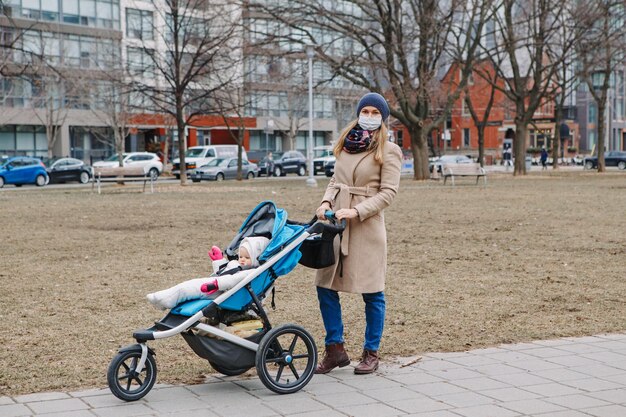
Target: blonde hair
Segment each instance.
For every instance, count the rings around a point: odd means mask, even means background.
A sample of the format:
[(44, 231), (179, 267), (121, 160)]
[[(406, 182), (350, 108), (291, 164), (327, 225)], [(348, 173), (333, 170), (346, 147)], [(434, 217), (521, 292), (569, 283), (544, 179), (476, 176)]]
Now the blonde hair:
[[(388, 129), (385, 123), (381, 123), (381, 127), (374, 131), (372, 136), (372, 140), (367, 150), (369, 152), (373, 152), (375, 161), (381, 164), (383, 163), (384, 147), (388, 137)], [(345, 138), (349, 133), (358, 123), (358, 118), (351, 122), (340, 132), (339, 137), (333, 149), (333, 153), (337, 158), (343, 149)]]

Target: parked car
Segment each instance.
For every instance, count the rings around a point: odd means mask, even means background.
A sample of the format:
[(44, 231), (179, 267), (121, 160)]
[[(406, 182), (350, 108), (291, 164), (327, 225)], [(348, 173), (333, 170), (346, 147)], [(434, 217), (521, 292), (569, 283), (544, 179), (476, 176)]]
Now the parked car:
[(49, 179), (45, 166), (40, 159), (29, 157), (20, 156), (18, 157), (11, 157), (4, 159), (0, 163), (0, 189), (6, 184), (13, 184), (19, 186), (26, 184), (35, 184), (38, 186), (43, 186), (47, 184)]
[(84, 184), (88, 182), (92, 176), (92, 170), (90, 166), (86, 164), (81, 160), (73, 158), (46, 158), (42, 160), (46, 168), (46, 170), (50, 179), (50, 183), (60, 183), (74, 181)]
[(326, 162), (324, 166), (324, 171), (326, 176), (328, 177), (332, 177), (334, 174), (334, 170), (336, 159), (334, 156), (333, 158)]
[[(123, 161), (124, 167), (144, 167), (146, 173), (147, 171), (155, 180), (163, 171), (163, 164), (160, 159), (155, 153), (143, 152), (136, 152), (132, 153), (123, 153)], [(114, 167), (119, 166), (118, 154), (114, 154), (106, 160), (93, 163), (93, 167)]]
[(450, 164), (468, 164), (473, 162), (472, 159), (464, 155), (443, 155), (429, 163), (429, 170), (432, 174), (434, 168), (436, 168), (437, 172), (441, 173), (443, 165)]
[[(273, 153), (273, 160), (274, 164), (273, 173), (274, 176), (283, 176), (289, 173), (296, 173), (300, 176), (304, 176), (306, 173), (306, 158), (300, 151), (288, 151), (284, 153)], [(267, 175), (267, 158), (265, 158), (259, 163), (260, 175)]]
[(313, 163), (314, 175), (324, 172), (324, 167), (326, 163), (334, 158), (333, 150), (331, 146), (322, 146), (314, 148), (314, 152), (315, 158), (313, 159)]
[[(230, 158), (214, 158), (208, 163), (192, 171), (190, 177), (193, 182), (199, 182), (202, 180), (212, 180), (221, 181), (225, 179), (237, 179), (237, 168), (238, 157)], [(246, 160), (242, 160), (242, 174), (245, 179), (252, 179), (259, 174), (259, 169), (257, 165)]]
[[(212, 160), (216, 158), (225, 159), (223, 158), (237, 157), (238, 153), (238, 145), (207, 145), (205, 146), (196, 146), (188, 148), (185, 154), (185, 162), (188, 176), (190, 176), (194, 169), (198, 168), (205, 165)], [(180, 158), (173, 159), (173, 168), (172, 172), (178, 180), (180, 177)], [(247, 154), (244, 148), (242, 151), (242, 159), (248, 160)]]
[[(605, 153), (605, 167), (618, 167), (618, 169), (622, 170), (626, 169), (626, 152), (622, 151), (610, 151)], [(597, 168), (598, 162), (598, 157), (596, 156), (584, 158), (583, 164), (585, 169), (592, 169)]]

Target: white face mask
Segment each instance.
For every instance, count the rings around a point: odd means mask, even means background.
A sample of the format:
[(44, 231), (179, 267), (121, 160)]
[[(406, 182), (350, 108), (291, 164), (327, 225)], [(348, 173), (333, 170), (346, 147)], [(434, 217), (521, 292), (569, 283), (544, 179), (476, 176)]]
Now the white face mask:
[(376, 116), (370, 117), (361, 115), (358, 120), (358, 124), (362, 129), (372, 131), (377, 129), (381, 126), (382, 122), (382, 116)]

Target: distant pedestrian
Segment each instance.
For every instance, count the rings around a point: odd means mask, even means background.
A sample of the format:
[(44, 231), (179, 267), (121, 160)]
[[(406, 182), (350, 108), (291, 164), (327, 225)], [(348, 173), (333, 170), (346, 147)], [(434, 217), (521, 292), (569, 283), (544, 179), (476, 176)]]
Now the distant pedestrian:
[(547, 170), (547, 163), (548, 153), (544, 146), (543, 148), (542, 146), (540, 160), (542, 166), (542, 170)]
[(275, 166), (272, 152), (268, 152), (266, 158), (266, 164), (267, 176), (270, 177), (274, 175), (274, 170)]
[(504, 164), (508, 171), (508, 167), (513, 165), (512, 160), (512, 153), (511, 144), (507, 143), (504, 144), (503, 155), (503, 160)]

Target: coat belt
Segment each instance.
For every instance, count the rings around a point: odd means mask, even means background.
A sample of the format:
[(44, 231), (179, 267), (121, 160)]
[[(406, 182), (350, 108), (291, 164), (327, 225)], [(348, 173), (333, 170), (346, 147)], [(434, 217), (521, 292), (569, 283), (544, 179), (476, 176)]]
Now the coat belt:
[[(332, 186), (335, 190), (334, 196), (335, 204), (335, 212), (337, 208), (342, 209), (347, 209), (351, 208), (351, 198), (355, 195), (371, 197), (375, 195), (378, 191), (378, 188), (367, 186), (363, 187), (349, 186), (345, 184), (336, 183)], [(346, 257), (348, 254), (350, 227), (348, 222), (342, 236), (341, 243), (341, 254)]]

